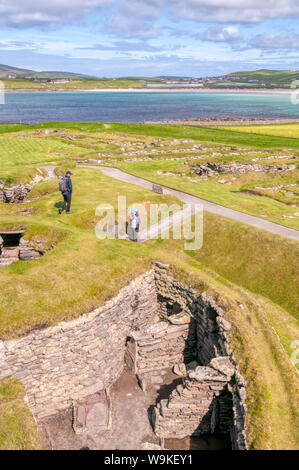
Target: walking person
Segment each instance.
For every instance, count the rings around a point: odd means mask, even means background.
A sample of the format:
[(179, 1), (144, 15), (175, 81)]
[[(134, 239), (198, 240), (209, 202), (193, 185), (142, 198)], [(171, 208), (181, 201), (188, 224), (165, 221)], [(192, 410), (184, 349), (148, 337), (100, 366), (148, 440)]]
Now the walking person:
[(138, 235), (140, 224), (141, 223), (139, 215), (137, 209), (133, 207), (131, 210), (130, 219), (130, 221), (128, 225), (128, 231), (129, 239), (134, 242), (137, 242), (138, 240)]
[(59, 185), (59, 189), (61, 192), (64, 199), (62, 206), (59, 209), (59, 214), (61, 214), (65, 208), (66, 206), (66, 211), (67, 215), (73, 213), (70, 211), (72, 195), (72, 186), (71, 175), (72, 175), (71, 171), (67, 171), (64, 177), (60, 179)]

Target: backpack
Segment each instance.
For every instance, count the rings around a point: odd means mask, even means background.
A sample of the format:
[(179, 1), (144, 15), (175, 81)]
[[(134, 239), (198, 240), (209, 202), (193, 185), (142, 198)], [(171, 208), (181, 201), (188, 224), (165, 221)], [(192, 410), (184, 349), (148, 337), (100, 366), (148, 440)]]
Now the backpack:
[(63, 192), (62, 193), (67, 191), (66, 178), (67, 177), (62, 177), (61, 179), (60, 177), (59, 186), (59, 191)]

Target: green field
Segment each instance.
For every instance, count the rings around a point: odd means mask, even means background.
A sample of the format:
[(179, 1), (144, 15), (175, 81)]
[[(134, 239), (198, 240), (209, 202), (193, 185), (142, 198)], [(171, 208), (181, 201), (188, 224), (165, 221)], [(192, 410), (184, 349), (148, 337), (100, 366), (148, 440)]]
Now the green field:
[[(97, 220), (95, 209), (99, 203), (108, 202), (116, 207), (118, 195), (126, 195), (128, 205), (178, 202), (173, 196), (162, 196), (142, 188), (115, 180), (92, 168), (76, 168), (76, 162), (88, 159), (99, 159), (105, 164), (119, 166), (129, 171), (199, 195), (245, 212), (260, 214), (263, 210), (270, 220), (274, 220), (283, 206), (286, 215), (297, 210), (288, 203), (289, 195), (281, 194), (281, 202), (269, 196), (259, 196), (259, 203), (250, 203), (258, 197), (239, 194), (242, 189), (254, 184), (277, 184), (278, 180), (288, 185), (298, 173), (279, 177), (259, 174), (256, 181), (251, 175), (227, 185), (220, 185), (214, 177), (195, 184), (177, 174), (191, 169), (185, 162), (203, 162), (210, 159), (240, 163), (258, 157), (261, 162), (273, 163), (276, 156), (285, 156), (278, 162), (290, 162), (290, 155), (297, 152), (295, 139), (261, 135), (257, 144), (251, 133), (173, 126), (151, 126), (116, 124), (47, 123), (35, 126), (5, 125), (0, 127), (1, 152), (0, 157), (0, 179), (6, 186), (30, 180), (39, 166), (52, 163), (57, 166), (57, 175), (69, 168), (73, 171), (73, 214), (58, 216), (57, 208), (61, 199), (57, 180), (38, 183), (31, 193), (39, 199), (19, 205), (0, 203), (0, 229), (24, 228), (27, 240), (43, 240), (47, 247), (56, 247), (35, 261), (14, 263), (0, 269), (0, 284), (6, 288), (0, 291), (0, 339), (19, 337), (38, 327), (57, 324), (60, 320), (70, 320), (101, 305), (135, 277), (149, 269), (153, 260), (169, 263), (171, 271), (176, 277), (194, 287), (198, 294), (205, 291), (220, 301), (233, 328), (230, 340), (242, 373), (248, 381), (248, 442), (251, 449), (295, 449), (299, 447), (298, 421), (299, 399), (299, 377), (290, 361), (291, 343), (299, 337), (298, 298), (298, 243), (210, 213), (204, 213), (204, 245), (199, 251), (184, 251), (183, 240), (153, 240), (140, 244), (108, 239), (101, 241), (96, 238), (94, 230)], [(31, 449), (40, 447), (33, 418), (22, 400), (22, 390), (17, 382), (1, 381), (0, 386), (0, 448)], [(142, 162), (127, 162), (123, 160), (136, 157), (152, 159)], [(157, 175), (157, 171), (178, 173), (173, 176)], [(291, 226), (295, 219), (282, 219), (281, 223)], [(194, 144), (200, 144), (202, 149), (193, 149)], [(195, 160), (189, 156), (204, 154)], [(236, 135), (239, 142), (229, 142)], [(164, 160), (176, 157), (182, 160)]]
[(261, 135), (259, 134), (268, 135), (298, 139), (299, 137), (299, 123), (289, 123), (291, 124), (269, 125), (261, 125), (239, 126), (227, 126), (226, 129), (229, 130), (241, 132), (246, 132)]
[[(124, 89), (131, 88), (139, 88), (150, 82), (143, 80), (117, 79), (72, 79), (70, 82), (62, 83), (34, 82), (36, 81), (20, 78), (15, 79), (0, 79), (4, 84), (6, 92), (7, 91), (67, 91), (103, 89), (116, 89), (120, 88)], [(156, 82), (150, 81), (151, 84)]]

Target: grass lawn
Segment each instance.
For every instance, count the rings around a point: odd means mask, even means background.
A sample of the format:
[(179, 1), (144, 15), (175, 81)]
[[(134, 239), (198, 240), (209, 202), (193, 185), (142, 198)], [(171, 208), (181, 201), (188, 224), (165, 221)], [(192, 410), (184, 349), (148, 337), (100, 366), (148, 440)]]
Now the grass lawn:
[(90, 153), (89, 149), (76, 146), (74, 142), (67, 141), (67, 143), (58, 138), (48, 137), (42, 137), (26, 133), (16, 133), (5, 135), (0, 135), (0, 146), (1, 150), (0, 159), (0, 181), (7, 185), (22, 182), (27, 183), (33, 178), (36, 173), (36, 169), (37, 165), (56, 164), (58, 165), (67, 160), (69, 162), (79, 157)]
[[(39, 183), (34, 190), (42, 198), (20, 205), (0, 204), (0, 228), (26, 228), (25, 238), (36, 240), (44, 240), (47, 246), (54, 244), (55, 248), (36, 261), (15, 263), (0, 269), (0, 284), (5, 287), (0, 291), (0, 339), (22, 336), (37, 327), (57, 324), (60, 320), (70, 320), (101, 305), (135, 277), (149, 269), (153, 260), (169, 263), (173, 275), (192, 286), (198, 294), (205, 290), (220, 303), (233, 326), (230, 339), (242, 372), (248, 381), (248, 439), (250, 448), (261, 449), (299, 448), (298, 418), (299, 402), (299, 377), (290, 361), (291, 343), (299, 337), (298, 307), (298, 243), (210, 214), (204, 214), (204, 245), (200, 251), (185, 251), (181, 240), (153, 240), (139, 245), (120, 240), (97, 240), (94, 230), (97, 220), (95, 209), (99, 203), (107, 202), (116, 207), (118, 195), (126, 195), (128, 205), (178, 202), (175, 198), (156, 194), (147, 190), (109, 178), (99, 171), (85, 168), (76, 168), (73, 160), (98, 156), (106, 152), (109, 156), (104, 158), (125, 160), (121, 148), (126, 140), (127, 151), (152, 140), (145, 136), (129, 134), (125, 139), (122, 131), (98, 125), (89, 125), (93, 128), (85, 133), (84, 139), (66, 140), (60, 136), (32, 134), (38, 132), (38, 127), (25, 130), (32, 136), (28, 139), (18, 138), (9, 131), (0, 135), (7, 146), (3, 155), (4, 169), (13, 173), (22, 168), (22, 154), (25, 168), (31, 170), (44, 162), (57, 161), (61, 173), (67, 167), (74, 168), (73, 182), (74, 189), (72, 215), (57, 216), (57, 203), (62, 199), (57, 190), (57, 181)], [(0, 386), (0, 448), (39, 448), (39, 443), (31, 414), (24, 404), (20, 385), (14, 381), (1, 381)], [(141, 163), (119, 163), (138, 169), (149, 164), (148, 174), (152, 171), (177, 168), (182, 162), (153, 161)], [(217, 190), (216, 184), (207, 182), (206, 193), (225, 201), (227, 188)], [(7, 142), (11, 138), (24, 147), (13, 150)], [(231, 194), (230, 204), (240, 204), (240, 195)], [(81, 124), (75, 124), (79, 128), (67, 131), (73, 136), (82, 132)], [(175, 188), (184, 179), (175, 176)], [(22, 215), (19, 210), (27, 210), (32, 215)], [(159, 148), (168, 152), (166, 142)], [(55, 152), (68, 154), (58, 156), (53, 160)], [(278, 201), (271, 201), (271, 211)], [(43, 150), (49, 145), (50, 155)]]

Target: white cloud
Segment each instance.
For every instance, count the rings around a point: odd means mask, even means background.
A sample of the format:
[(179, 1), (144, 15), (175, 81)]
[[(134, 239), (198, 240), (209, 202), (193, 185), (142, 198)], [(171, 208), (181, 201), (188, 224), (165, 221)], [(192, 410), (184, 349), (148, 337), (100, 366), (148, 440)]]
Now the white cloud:
[(116, 14), (112, 16), (107, 22), (105, 27), (108, 32), (113, 34), (119, 37), (128, 38), (132, 38), (147, 39), (157, 37), (159, 34), (159, 28), (151, 23), (152, 22), (145, 21), (141, 18), (128, 17)]
[[(136, 26), (139, 33), (141, 29), (148, 30), (142, 36), (152, 38), (155, 34), (156, 23), (159, 19), (162, 12), (169, 12), (175, 21), (186, 19), (203, 22), (224, 23), (257, 23), (269, 19), (295, 17), (299, 15), (299, 0), (267, 0), (266, 4), (259, 0), (52, 0), (48, 2), (41, 0), (0, 0), (0, 25), (23, 28), (30, 27), (57, 27), (64, 24), (81, 23), (88, 14), (96, 12), (103, 7), (108, 7), (103, 10), (103, 14), (111, 23), (113, 30), (113, 24), (119, 24), (125, 33), (125, 37), (129, 37), (128, 28)], [(133, 29), (130, 36), (134, 35)]]
[(139, 17), (145, 19), (158, 19), (160, 16), (162, 8), (166, 0), (119, 0), (119, 9), (123, 14), (128, 15), (132, 17)]
[(256, 48), (267, 50), (271, 50), (294, 49), (299, 50), (299, 35), (295, 34), (287, 36), (272, 34), (260, 34), (253, 37), (249, 43), (251, 47)]
[(233, 26), (223, 27), (215, 26), (207, 29), (206, 31), (199, 35), (200, 39), (216, 42), (233, 42), (240, 41), (242, 38), (240, 31), (237, 26)]
[(195, 20), (205, 22), (256, 23), (261, 22), (267, 19), (271, 19), (287, 17), (294, 17), (299, 15), (299, 4), (298, 0), (285, 0), (281, 1), (275, 0), (267, 0), (266, 4), (260, 0), (172, 0), (166, 2), (175, 18)]
[(82, 18), (91, 12), (109, 4), (115, 3), (115, 0), (52, 0), (49, 2), (45, 2), (38, 0), (0, 0), (0, 25), (17, 27), (52, 26), (58, 26), (67, 23), (77, 23), (82, 21)]
[(116, 4), (117, 8), (116, 12), (106, 21), (105, 26), (108, 32), (124, 38), (131, 38), (148, 39), (158, 36), (159, 32), (159, 28), (155, 23), (159, 18), (165, 0), (120, 0), (114, 4)]

